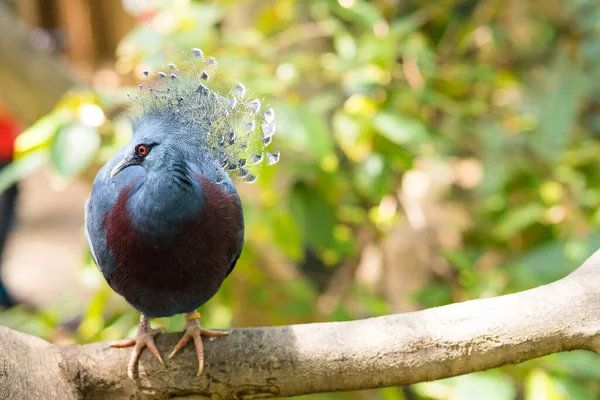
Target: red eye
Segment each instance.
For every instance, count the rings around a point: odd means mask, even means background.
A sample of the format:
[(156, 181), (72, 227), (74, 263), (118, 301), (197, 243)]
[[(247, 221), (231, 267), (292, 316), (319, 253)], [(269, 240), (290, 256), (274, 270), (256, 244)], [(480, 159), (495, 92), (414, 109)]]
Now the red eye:
[(137, 148), (137, 152), (140, 156), (144, 156), (148, 154), (148, 150), (147, 146), (143, 145), (139, 145)]

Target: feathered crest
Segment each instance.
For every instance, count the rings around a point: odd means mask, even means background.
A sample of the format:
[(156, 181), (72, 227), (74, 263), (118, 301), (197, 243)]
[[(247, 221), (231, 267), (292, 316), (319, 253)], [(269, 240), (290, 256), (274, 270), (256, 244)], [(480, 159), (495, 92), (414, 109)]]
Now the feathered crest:
[(198, 136), (198, 144), (203, 150), (211, 153), (225, 172), (234, 173), (245, 182), (252, 183), (256, 181), (258, 174), (251, 172), (253, 166), (261, 164), (272, 165), (279, 161), (279, 152), (266, 152), (266, 147), (270, 144), (276, 129), (274, 120), (275, 114), (273, 108), (263, 108), (259, 99), (250, 99), (244, 85), (239, 82), (229, 88), (221, 89), (209, 82), (217, 69), (218, 63), (214, 57), (204, 58), (203, 52), (197, 48), (192, 49), (193, 59), (186, 61), (181, 69), (173, 63), (168, 64), (168, 71), (162, 71), (152, 74), (148, 71), (143, 71), (143, 75), (154, 80), (139, 85), (139, 93), (134, 99), (141, 108), (142, 115), (158, 115), (177, 120), (181, 124), (186, 126), (186, 131)]

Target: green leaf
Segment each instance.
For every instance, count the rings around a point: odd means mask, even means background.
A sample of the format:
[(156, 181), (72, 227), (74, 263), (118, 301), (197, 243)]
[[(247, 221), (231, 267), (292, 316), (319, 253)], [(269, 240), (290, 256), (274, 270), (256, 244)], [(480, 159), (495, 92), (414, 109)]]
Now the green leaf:
[(334, 242), (333, 230), (336, 222), (333, 208), (322, 193), (311, 187), (302, 183), (294, 185), (291, 195), (291, 209), (297, 224), (301, 230), (304, 242), (310, 244), (316, 249), (327, 248), (333, 246)]
[(344, 32), (339, 34), (335, 35), (334, 40), (335, 49), (342, 59), (346, 59), (351, 60), (356, 58), (357, 49), (357, 45), (355, 39), (349, 34)]
[(589, 351), (579, 350), (566, 353), (558, 353), (551, 356), (551, 358), (557, 361), (556, 369), (574, 378), (581, 379), (588, 379), (598, 381), (600, 381), (600, 358), (594, 353)]
[(477, 191), (484, 195), (487, 195), (499, 192), (509, 179), (514, 168), (514, 165), (506, 154), (509, 150), (508, 149), (509, 140), (502, 129), (497, 123), (480, 123), (476, 130), (478, 139), (483, 147), (483, 153), (484, 175), (483, 180)]
[(549, 374), (539, 369), (536, 369), (528, 376), (525, 382), (525, 400), (568, 400), (569, 398), (563, 393)]
[(550, 75), (547, 80), (551, 83), (550, 87), (539, 96), (533, 100), (538, 106), (539, 130), (533, 134), (534, 138), (531, 142), (532, 149), (549, 161), (555, 160), (562, 155), (566, 147), (570, 142), (575, 123), (581, 106), (581, 98), (585, 93), (586, 85), (588, 78), (579, 70), (564, 56), (560, 56), (551, 67)]
[(61, 128), (55, 136), (50, 148), (52, 164), (61, 175), (68, 176), (73, 176), (78, 174), (92, 162), (96, 153), (100, 146), (100, 137), (96, 129), (80, 124), (68, 124)]
[(277, 117), (277, 127), (278, 137), (286, 142), (289, 147), (297, 151), (301, 151), (309, 155), (315, 155), (321, 158), (330, 153), (333, 149), (333, 143), (330, 131), (324, 119), (319, 115), (302, 106), (292, 106), (288, 104), (281, 103), (274, 107)]
[(2, 169), (0, 171), (0, 193), (4, 191), (17, 182), (28, 176), (34, 172), (48, 160), (48, 152), (44, 149), (38, 149), (40, 150), (31, 151)]
[(420, 290), (415, 294), (415, 298), (417, 302), (425, 307), (436, 307), (446, 305), (452, 303), (452, 289), (449, 285), (445, 284), (437, 283), (431, 283), (426, 286)]
[(538, 222), (544, 211), (544, 208), (539, 204), (535, 203), (531, 203), (514, 209), (509, 210), (497, 225), (493, 231), (493, 235), (501, 240), (505, 240), (515, 235), (534, 224)]
[(513, 400), (516, 395), (516, 390), (512, 383), (511, 379), (500, 371), (485, 371), (457, 377), (439, 380), (434, 382), (428, 382), (415, 385), (418, 393), (429, 398), (443, 400), (449, 399), (456, 400)]
[(57, 131), (66, 121), (70, 119), (71, 115), (70, 111), (65, 109), (58, 109), (41, 118), (17, 137), (15, 141), (15, 149), (17, 157), (30, 151), (48, 144)]
[(274, 212), (270, 219), (271, 225), (271, 229), (273, 236), (273, 243), (284, 252), (289, 257), (293, 260), (301, 260), (303, 253), (301, 239), (298, 225), (294, 223), (292, 216), (288, 213)]
[(597, 395), (593, 394), (588, 388), (579, 381), (569, 377), (561, 377), (555, 376), (553, 378), (558, 391), (564, 394), (565, 399), (588, 400), (596, 400), (598, 399)]
[(337, 2), (334, 2), (335, 6), (333, 8), (336, 13), (342, 18), (365, 28), (371, 28), (375, 22), (381, 18), (381, 14), (377, 6), (369, 1), (359, 0), (354, 2), (350, 7), (342, 7), (337, 4)]
[(379, 153), (372, 153), (356, 167), (355, 174), (356, 186), (363, 194), (372, 197), (375, 202), (382, 197), (389, 189), (386, 184), (387, 174), (387, 170), (385, 166), (385, 159)]
[(392, 142), (399, 145), (410, 145), (414, 147), (425, 143), (431, 140), (430, 134), (425, 125), (420, 121), (412, 118), (399, 116), (387, 111), (383, 111), (378, 113), (375, 117), (373, 123), (378, 132)]
[(182, 14), (192, 17), (198, 22), (195, 30), (196, 36), (198, 33), (197, 29), (205, 29), (209, 27), (213, 27), (223, 19), (224, 12), (221, 6), (217, 4), (203, 3), (191, 3), (189, 8), (183, 10)]
[(476, 373), (454, 378), (456, 381), (455, 391), (453, 399), (458, 400), (511, 400), (515, 398), (516, 394), (516, 390), (512, 383), (511, 379), (507, 376), (499, 371), (488, 371), (490, 372)]
[(510, 287), (511, 290), (522, 290), (548, 283), (554, 281), (563, 277), (572, 271), (575, 265), (579, 265), (591, 252), (600, 247), (600, 236), (592, 235), (581, 244), (582, 251), (576, 251), (581, 255), (579, 259), (569, 258), (568, 250), (573, 246), (572, 243), (566, 243), (558, 241), (547, 242), (530, 250), (525, 254), (513, 260), (508, 267), (511, 272), (510, 274), (513, 280)]
[(340, 147), (349, 158), (354, 161), (361, 161), (368, 157), (372, 149), (373, 134), (373, 130), (369, 128), (370, 122), (365, 119), (347, 115), (346, 113), (338, 111), (333, 117), (332, 121), (335, 137)]

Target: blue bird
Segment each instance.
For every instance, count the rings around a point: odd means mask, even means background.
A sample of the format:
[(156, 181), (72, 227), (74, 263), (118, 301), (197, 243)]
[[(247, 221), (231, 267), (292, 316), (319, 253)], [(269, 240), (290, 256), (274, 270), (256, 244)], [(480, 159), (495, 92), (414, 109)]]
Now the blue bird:
[[(194, 58), (187, 70), (181, 71), (173, 64), (169, 64), (169, 73), (157, 72), (156, 78), (139, 86), (139, 93), (132, 102), (137, 106), (132, 121), (133, 139), (100, 169), (94, 181), (91, 194), (85, 206), (85, 232), (93, 258), (110, 287), (141, 313), (137, 336), (114, 343), (115, 348), (134, 346), (126, 372), (131, 380), (141, 352), (145, 346), (164, 364), (153, 338), (162, 330), (150, 328), (149, 319), (186, 313), (186, 332), (172, 352), (170, 358), (190, 340), (194, 341), (199, 366), (197, 376), (202, 373), (204, 361), (202, 336), (224, 336), (229, 332), (208, 330), (201, 327), (196, 309), (213, 297), (236, 264), (244, 243), (244, 223), (241, 202), (230, 175), (235, 173), (241, 180), (252, 183), (258, 178), (252, 171), (259, 164), (271, 165), (279, 160), (279, 153), (264, 151), (275, 132), (274, 113), (272, 109), (262, 110), (259, 99), (248, 101), (245, 86), (239, 83), (224, 93), (211, 89), (207, 82), (218, 64), (213, 57), (204, 59), (201, 49), (192, 49)], [(154, 78), (148, 71), (143, 71), (147, 79)]]

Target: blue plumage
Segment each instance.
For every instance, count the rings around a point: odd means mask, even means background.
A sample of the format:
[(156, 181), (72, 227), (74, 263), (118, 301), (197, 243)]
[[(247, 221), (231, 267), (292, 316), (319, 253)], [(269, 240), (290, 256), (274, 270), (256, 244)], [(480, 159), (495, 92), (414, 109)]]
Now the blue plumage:
[[(162, 317), (192, 312), (215, 294), (225, 276), (234, 266), (243, 246), (243, 224), (240, 200), (230, 178), (225, 175), (221, 184), (215, 184), (217, 172), (214, 161), (209, 153), (195, 153), (180, 148), (180, 142), (161, 132), (178, 129), (172, 123), (149, 119), (138, 124), (131, 144), (113, 158), (100, 172), (94, 184), (87, 212), (88, 229), (96, 260), (111, 287), (126, 298), (132, 305), (149, 317)], [(135, 145), (140, 143), (152, 146), (140, 165), (130, 166), (112, 178), (109, 173), (124, 156), (135, 152)]]
[[(146, 346), (162, 361), (152, 339), (159, 331), (150, 329), (147, 318), (187, 313), (188, 327), (186, 334), (171, 355), (193, 338), (197, 348), (200, 374), (203, 361), (201, 335), (218, 336), (226, 333), (201, 329), (195, 310), (214, 295), (239, 258), (244, 242), (244, 227), (241, 203), (234, 185), (228, 173), (237, 172), (238, 177), (248, 182), (255, 182), (257, 175), (249, 169), (252, 162), (266, 160), (267, 165), (277, 161), (280, 154), (263, 151), (275, 130), (272, 108), (261, 114), (259, 100), (245, 101), (245, 86), (239, 84), (224, 95), (208, 88), (206, 67), (216, 67), (216, 60), (210, 58), (201, 64), (206, 70), (181, 75), (174, 65), (170, 64), (171, 78), (160, 72), (158, 83), (141, 85), (141, 92), (137, 99), (138, 112), (133, 121), (133, 138), (98, 172), (86, 208), (86, 234), (94, 259), (109, 285), (143, 314), (136, 339), (123, 341), (119, 346), (135, 345), (128, 371), (130, 378), (141, 349)], [(197, 58), (199, 49), (194, 49)]]

